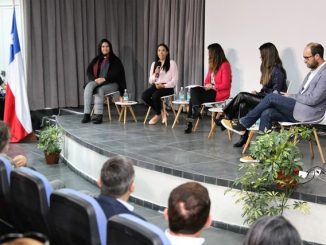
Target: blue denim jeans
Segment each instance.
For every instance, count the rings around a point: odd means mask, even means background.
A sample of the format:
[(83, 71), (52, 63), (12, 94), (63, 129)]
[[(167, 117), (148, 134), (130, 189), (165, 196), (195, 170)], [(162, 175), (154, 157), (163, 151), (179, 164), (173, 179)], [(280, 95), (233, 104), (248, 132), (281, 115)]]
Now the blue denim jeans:
[(260, 122), (259, 131), (263, 131), (266, 129), (270, 129), (272, 125), (272, 122), (278, 121), (296, 122), (293, 116), (293, 112), (296, 101), (292, 98), (287, 97), (277, 94), (271, 93), (266, 96), (259, 104), (244, 117), (240, 118), (240, 123), (247, 128), (250, 128), (260, 117)]

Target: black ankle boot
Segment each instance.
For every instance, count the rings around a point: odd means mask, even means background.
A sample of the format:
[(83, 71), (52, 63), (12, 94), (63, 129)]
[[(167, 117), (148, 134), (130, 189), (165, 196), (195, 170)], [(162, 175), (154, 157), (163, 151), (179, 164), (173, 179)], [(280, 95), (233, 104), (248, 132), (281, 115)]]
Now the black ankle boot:
[(91, 121), (91, 119), (90, 114), (86, 113), (85, 113), (82, 120), (81, 119), (81, 123), (87, 123)]
[(93, 124), (101, 124), (103, 119), (103, 115), (97, 114), (99, 115), (95, 115), (97, 116), (93, 119), (95, 120), (91, 120), (93, 121)]
[(190, 134), (192, 132), (192, 128), (193, 126), (192, 122), (188, 122), (187, 125), (187, 127), (184, 131), (185, 134)]
[(242, 147), (246, 142), (248, 138), (248, 134), (249, 134), (247, 130), (246, 133), (239, 138), (241, 139), (232, 146), (237, 147)]

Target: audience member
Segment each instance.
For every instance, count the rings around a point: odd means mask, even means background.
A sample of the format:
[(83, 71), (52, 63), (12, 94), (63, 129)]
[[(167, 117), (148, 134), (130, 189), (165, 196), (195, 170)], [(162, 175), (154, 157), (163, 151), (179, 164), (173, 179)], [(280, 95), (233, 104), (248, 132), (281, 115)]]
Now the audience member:
[(7, 153), (9, 149), (10, 131), (7, 124), (3, 121), (0, 121), (0, 156), (1, 156), (9, 160), (11, 164), (15, 167), (22, 167), (27, 165), (27, 161), (26, 157), (22, 155), (18, 155), (12, 158), (7, 155)]
[[(114, 54), (113, 50), (112, 45), (108, 39), (102, 39), (98, 46), (98, 54), (91, 62), (88, 66), (87, 71), (88, 80), (84, 86), (84, 116), (81, 122), (86, 124), (92, 120), (94, 124), (98, 124), (102, 123), (103, 115), (103, 105), (104, 95), (118, 90), (120, 93), (120, 100), (126, 88), (125, 73), (123, 65), (118, 57)], [(90, 116), (91, 111), (91, 107), (93, 95), (94, 95), (94, 114), (92, 118)]]
[(133, 212), (134, 207), (128, 203), (128, 200), (135, 187), (134, 179), (135, 175), (133, 165), (131, 160), (121, 156), (117, 156), (112, 158), (105, 162), (101, 170), (100, 177), (98, 181), (98, 185), (100, 188), (100, 195), (96, 198), (98, 202), (102, 208), (108, 220), (112, 216), (119, 214), (124, 213), (132, 214), (142, 219), (145, 219), (138, 215)]
[(252, 225), (247, 234), (244, 241), (243, 245), (276, 245), (274, 244), (281, 245), (303, 245), (302, 241), (298, 232), (292, 224), (282, 216), (277, 216), (273, 217), (269, 216), (265, 216), (260, 218)]
[(220, 44), (216, 43), (208, 45), (208, 65), (209, 69), (204, 82), (204, 87), (194, 87), (190, 89), (191, 97), (189, 102), (188, 119), (187, 127), (184, 132), (188, 134), (192, 132), (193, 122), (196, 119), (200, 116), (200, 107), (202, 103), (220, 101), (226, 100), (230, 96), (231, 82), (232, 79), (231, 74), (231, 67)]
[[(151, 86), (143, 92), (142, 97), (143, 101), (149, 106), (153, 108), (156, 114), (148, 123), (152, 125), (155, 124), (160, 120), (161, 116), (161, 97), (173, 94), (174, 92), (174, 88), (178, 82), (178, 69), (176, 64), (174, 60), (170, 60), (170, 55), (168, 46), (165, 44), (159, 44), (157, 48), (157, 53), (155, 61), (151, 65), (149, 77), (149, 82)], [(162, 120), (162, 124), (167, 120), (166, 115), (163, 115)]]
[[(229, 103), (228, 103), (224, 109), (224, 113), (229, 120), (238, 119), (244, 116), (252, 109), (268, 94), (274, 92), (286, 92), (287, 88), (286, 82), (286, 78), (287, 78), (285, 69), (284, 69), (277, 49), (274, 44), (270, 43), (265, 43), (259, 47), (261, 60), (261, 64), (260, 68), (261, 72), (260, 83), (263, 86), (259, 92), (253, 90), (251, 93), (245, 92), (241, 92)], [(247, 140), (248, 136), (248, 130), (243, 136), (242, 135), (238, 142), (234, 144), (234, 147), (242, 147)]]
[(37, 232), (29, 232), (25, 233), (9, 233), (4, 235), (0, 237), (0, 244), (3, 245), (48, 245), (50, 244), (49, 240), (46, 236), (41, 233)]
[(282, 122), (286, 121), (291, 122), (303, 122), (307, 121), (318, 120), (322, 118), (325, 112), (326, 106), (326, 68), (323, 56), (324, 52), (324, 49), (322, 45), (317, 43), (309, 43), (305, 48), (303, 54), (304, 61), (311, 70), (306, 77), (303, 82), (302, 88), (300, 92), (296, 94), (280, 93), (282, 94), (274, 93), (268, 94), (259, 104), (244, 117), (240, 118), (239, 122), (231, 122), (227, 120), (222, 120), (222, 124), (227, 128), (241, 135), (245, 134), (246, 128), (250, 128), (260, 117), (259, 131), (263, 131), (271, 128), (273, 122), (277, 121)]
[[(4, 157), (4, 158), (9, 160), (13, 167), (17, 168), (20, 167), (26, 167), (27, 165), (27, 159), (26, 157), (22, 155), (18, 155), (12, 158), (11, 157), (7, 155), (9, 149), (10, 131), (8, 126), (4, 121), (0, 121), (0, 157)], [(60, 180), (51, 180), (50, 183), (54, 190), (60, 189), (65, 187), (64, 183)], [(32, 167), (29, 167), (34, 170), (36, 170)]]
[(188, 182), (175, 188), (171, 193), (168, 202), (168, 208), (164, 210), (165, 219), (169, 221), (169, 229), (165, 232), (172, 245), (181, 245), (185, 244), (189, 245), (194, 244), (204, 244), (205, 239), (200, 237), (203, 229), (209, 227), (211, 223), (210, 210), (210, 206), (211, 204), (208, 192), (206, 188), (197, 182)]

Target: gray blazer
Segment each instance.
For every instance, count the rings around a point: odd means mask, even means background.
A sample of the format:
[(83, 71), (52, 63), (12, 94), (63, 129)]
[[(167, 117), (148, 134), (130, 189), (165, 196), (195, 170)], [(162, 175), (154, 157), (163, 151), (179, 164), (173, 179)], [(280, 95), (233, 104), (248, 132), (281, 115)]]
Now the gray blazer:
[[(290, 97), (294, 98), (296, 101), (293, 113), (293, 117), (298, 121), (304, 122), (307, 121), (312, 121), (317, 120), (322, 118), (325, 113), (326, 107), (326, 65), (324, 65), (318, 72), (308, 86), (306, 90), (302, 93), (294, 94), (290, 95)], [(308, 79), (308, 74), (303, 82), (302, 89)]]

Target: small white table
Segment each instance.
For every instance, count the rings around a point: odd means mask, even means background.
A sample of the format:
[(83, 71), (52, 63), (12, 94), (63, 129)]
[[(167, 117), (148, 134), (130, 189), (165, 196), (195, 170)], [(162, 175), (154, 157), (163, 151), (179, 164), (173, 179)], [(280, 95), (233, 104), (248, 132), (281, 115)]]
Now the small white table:
[(136, 123), (137, 121), (137, 120), (134, 112), (132, 108), (132, 106), (137, 104), (139, 102), (133, 101), (126, 101), (122, 102), (118, 101), (119, 102), (115, 102), (115, 104), (121, 106), (121, 112), (119, 118), (119, 122), (121, 122), (122, 118), (123, 115), (124, 119), (124, 125), (126, 122), (127, 108), (129, 108), (130, 114), (131, 112), (133, 118)]
[(175, 117), (174, 124), (173, 122), (172, 128), (174, 128), (176, 123), (178, 122), (178, 117), (179, 119), (180, 114), (184, 107), (187, 111), (188, 110), (189, 102), (185, 100), (175, 100), (177, 101), (173, 101), (171, 102), (175, 105), (179, 105), (179, 108), (177, 113)]

